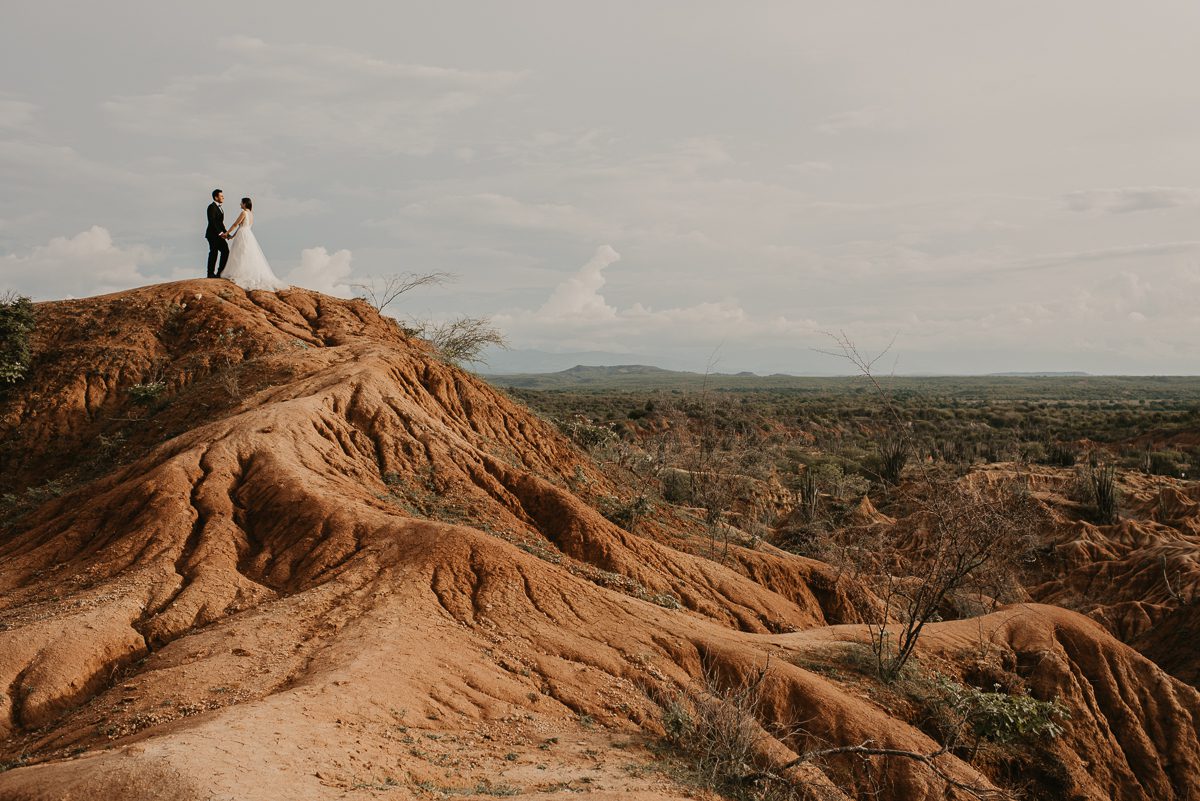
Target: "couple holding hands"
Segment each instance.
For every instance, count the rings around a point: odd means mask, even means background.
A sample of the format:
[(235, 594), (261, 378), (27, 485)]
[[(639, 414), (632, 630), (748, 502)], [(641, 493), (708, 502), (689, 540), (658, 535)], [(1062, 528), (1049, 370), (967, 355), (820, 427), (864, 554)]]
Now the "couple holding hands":
[(207, 226), (205, 236), (209, 244), (207, 278), (225, 278), (248, 290), (257, 289), (275, 291), (289, 287), (286, 283), (278, 279), (272, 271), (259, 244), (252, 231), (253, 219), (253, 203), (250, 197), (241, 198), (241, 212), (230, 229), (225, 228), (223, 203), (224, 195), (222, 189), (213, 189), (212, 201), (207, 210)]

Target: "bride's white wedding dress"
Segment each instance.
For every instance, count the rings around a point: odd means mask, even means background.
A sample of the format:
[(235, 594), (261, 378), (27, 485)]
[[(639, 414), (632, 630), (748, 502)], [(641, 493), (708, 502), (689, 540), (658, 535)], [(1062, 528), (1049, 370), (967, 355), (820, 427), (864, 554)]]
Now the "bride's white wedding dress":
[(259, 244), (252, 231), (253, 213), (247, 210), (245, 222), (235, 229), (235, 234), (230, 240), (230, 254), (227, 266), (221, 275), (247, 290), (265, 290), (276, 291), (290, 286), (277, 278), (271, 269)]

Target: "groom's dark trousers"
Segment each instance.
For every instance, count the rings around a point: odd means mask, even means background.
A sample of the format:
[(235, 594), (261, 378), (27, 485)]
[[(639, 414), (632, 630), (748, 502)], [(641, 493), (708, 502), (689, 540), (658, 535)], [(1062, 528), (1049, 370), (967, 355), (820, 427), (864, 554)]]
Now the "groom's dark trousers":
[(218, 203), (214, 202), (207, 207), (207, 226), (205, 236), (209, 244), (209, 250), (207, 262), (207, 278), (219, 277), (224, 270), (229, 257), (228, 241), (219, 235), (226, 232), (223, 212)]
[(226, 240), (219, 237), (208, 237), (209, 250), (207, 261), (207, 278), (219, 277), (225, 268), (229, 257), (229, 248)]

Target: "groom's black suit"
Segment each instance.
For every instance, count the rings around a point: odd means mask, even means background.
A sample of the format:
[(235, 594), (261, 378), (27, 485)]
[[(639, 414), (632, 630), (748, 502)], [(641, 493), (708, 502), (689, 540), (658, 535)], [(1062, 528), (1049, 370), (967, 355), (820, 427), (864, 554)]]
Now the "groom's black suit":
[[(219, 277), (225, 268), (229, 257), (229, 250), (227, 241), (219, 235), (225, 233), (224, 216), (221, 206), (214, 201), (207, 209), (207, 226), (205, 236), (209, 244), (209, 250), (207, 262), (207, 278)], [(219, 267), (217, 266), (218, 254), (220, 258)]]

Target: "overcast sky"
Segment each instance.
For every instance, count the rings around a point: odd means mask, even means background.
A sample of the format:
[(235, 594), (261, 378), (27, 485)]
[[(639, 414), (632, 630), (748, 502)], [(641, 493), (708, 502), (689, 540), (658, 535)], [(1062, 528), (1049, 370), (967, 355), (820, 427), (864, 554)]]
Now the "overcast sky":
[(824, 331), (843, 330), (867, 350), (893, 339), (898, 372), (1085, 371), (1115, 373), (1199, 373), (1200, 358), (1200, 4), (1193, 2), (702, 2), (390, 2), (177, 4), (148, 2), (6, 4), (0, 40), (0, 286), (47, 300), (204, 275), (204, 211), (211, 188), (255, 198), (256, 233), (277, 273), (303, 286), (346, 296), (353, 282), (400, 271), (452, 271), (458, 283), (409, 297), (400, 311), (419, 316), (491, 314), (519, 350), (610, 353), (610, 360), (701, 370), (715, 351), (719, 370), (845, 372), (812, 348), (825, 347)]

